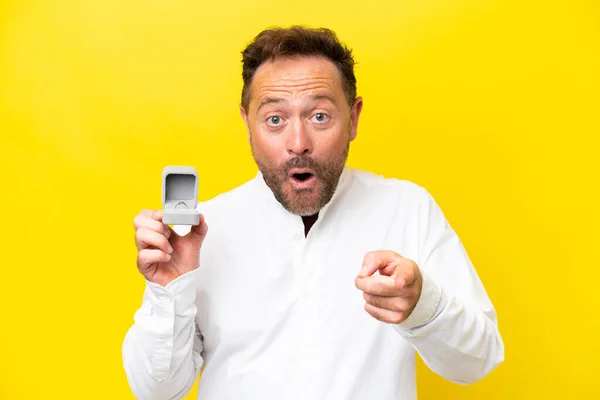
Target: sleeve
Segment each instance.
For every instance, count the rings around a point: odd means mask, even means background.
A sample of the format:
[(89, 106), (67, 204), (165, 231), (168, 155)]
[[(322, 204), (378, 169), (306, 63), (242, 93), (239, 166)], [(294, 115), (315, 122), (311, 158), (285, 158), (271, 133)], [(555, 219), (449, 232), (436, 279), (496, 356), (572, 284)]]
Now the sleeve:
[(202, 338), (195, 320), (197, 310), (195, 303), (197, 275), (198, 268), (181, 276), (171, 282), (165, 287), (147, 281), (142, 304), (134, 316), (134, 325), (128, 330), (123, 343), (123, 363), (129, 385), (136, 398), (142, 400), (160, 400), (181, 399), (190, 391), (198, 375), (203, 362), (201, 355), (202, 347)]
[(436, 373), (449, 380), (461, 384), (467, 384), (479, 381), (504, 361), (504, 345), (498, 329), (496, 312), (458, 236), (450, 226), (441, 210), (432, 197), (426, 191), (426, 198), (419, 210), (419, 265), (423, 278), (423, 284), (420, 298), (410, 316), (400, 324), (394, 325), (394, 329), (403, 337), (413, 345), (427, 366)]

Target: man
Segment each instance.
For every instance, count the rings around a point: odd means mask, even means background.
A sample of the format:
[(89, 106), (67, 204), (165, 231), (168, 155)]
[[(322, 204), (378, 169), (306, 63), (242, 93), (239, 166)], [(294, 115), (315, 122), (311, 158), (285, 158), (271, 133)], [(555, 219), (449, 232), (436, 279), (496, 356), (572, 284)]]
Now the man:
[(345, 167), (350, 142), (355, 138), (363, 101), (357, 95), (351, 52), (339, 43), (333, 31), (296, 28), (263, 30), (243, 52), (243, 85), (241, 109), (253, 155), (260, 171), (254, 180), (198, 206), (203, 214), (200, 224), (183, 236), (161, 222), (161, 211), (143, 210), (135, 219), (138, 268), (147, 281), (143, 302), (125, 339), (123, 349), (125, 369), (132, 392), (140, 399), (180, 399), (188, 393), (203, 366), (197, 398), (233, 400), (318, 399), (416, 399), (415, 355), (418, 351), (430, 369), (451, 381), (465, 384), (480, 380), (504, 360), (503, 344), (497, 327), (495, 311), (461, 243), (430, 194), (417, 185)]

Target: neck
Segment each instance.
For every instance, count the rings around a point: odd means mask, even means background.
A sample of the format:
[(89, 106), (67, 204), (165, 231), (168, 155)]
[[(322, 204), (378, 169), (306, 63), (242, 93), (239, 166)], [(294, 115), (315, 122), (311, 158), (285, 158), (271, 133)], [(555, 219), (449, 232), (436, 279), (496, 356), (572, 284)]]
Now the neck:
[(307, 236), (309, 231), (317, 220), (319, 215), (318, 213), (310, 216), (303, 216), (302, 219), (304, 224), (305, 230), (305, 236)]

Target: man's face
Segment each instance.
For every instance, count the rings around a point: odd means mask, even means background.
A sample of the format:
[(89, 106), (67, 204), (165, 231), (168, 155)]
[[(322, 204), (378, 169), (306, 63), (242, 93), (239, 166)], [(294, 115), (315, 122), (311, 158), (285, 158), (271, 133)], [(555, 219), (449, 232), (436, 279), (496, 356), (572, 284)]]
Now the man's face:
[(348, 155), (349, 143), (356, 137), (358, 120), (362, 107), (362, 99), (358, 98), (350, 108), (344, 93), (340, 74), (332, 62), (320, 56), (282, 58), (263, 63), (256, 71), (250, 89), (250, 101), (247, 110), (240, 109), (247, 127), (253, 156), (265, 180), (277, 199), (288, 211), (301, 216), (314, 215), (331, 200)]

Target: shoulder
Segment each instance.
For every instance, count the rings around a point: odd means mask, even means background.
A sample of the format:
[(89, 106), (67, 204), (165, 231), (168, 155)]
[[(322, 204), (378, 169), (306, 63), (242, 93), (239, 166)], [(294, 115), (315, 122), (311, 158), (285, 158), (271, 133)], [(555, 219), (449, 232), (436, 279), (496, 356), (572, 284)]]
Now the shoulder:
[(210, 199), (198, 203), (197, 209), (202, 213), (206, 215), (212, 215), (216, 214), (220, 217), (224, 214), (236, 214), (241, 212), (245, 212), (253, 208), (253, 203), (256, 196), (256, 189), (255, 178), (254, 178), (228, 191), (222, 193)]
[(431, 200), (431, 196), (425, 188), (411, 181), (394, 177), (388, 177), (363, 170), (356, 169), (352, 169), (353, 185), (363, 192), (369, 192), (378, 197), (390, 198), (395, 198), (399, 201), (420, 204)]
[(395, 221), (397, 227), (412, 229), (418, 235), (432, 234), (432, 232), (444, 232), (449, 229), (449, 224), (442, 210), (434, 198), (426, 188), (411, 181), (378, 175), (364, 171), (355, 170), (353, 173), (357, 196), (366, 196), (362, 193), (368, 193), (369, 202), (375, 210), (374, 213), (388, 214), (390, 220)]

